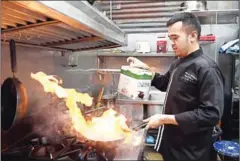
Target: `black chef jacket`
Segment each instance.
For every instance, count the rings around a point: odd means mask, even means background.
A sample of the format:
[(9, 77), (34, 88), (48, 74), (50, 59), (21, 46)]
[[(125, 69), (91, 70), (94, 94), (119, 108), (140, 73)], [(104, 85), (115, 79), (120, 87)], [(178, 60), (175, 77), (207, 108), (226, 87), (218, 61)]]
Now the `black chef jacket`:
[(164, 160), (195, 160), (209, 160), (209, 152), (212, 145), (212, 136), (213, 128), (221, 118), (223, 112), (224, 100), (224, 89), (223, 85), (224, 79), (222, 74), (216, 63), (204, 54), (201, 48), (186, 57), (176, 59), (170, 67), (169, 71), (164, 75), (156, 74), (153, 79), (152, 84), (153, 86), (162, 91), (167, 91), (164, 107), (164, 113), (174, 115), (179, 125), (164, 125), (162, 138), (157, 140), (161, 140), (160, 152), (162, 153)]

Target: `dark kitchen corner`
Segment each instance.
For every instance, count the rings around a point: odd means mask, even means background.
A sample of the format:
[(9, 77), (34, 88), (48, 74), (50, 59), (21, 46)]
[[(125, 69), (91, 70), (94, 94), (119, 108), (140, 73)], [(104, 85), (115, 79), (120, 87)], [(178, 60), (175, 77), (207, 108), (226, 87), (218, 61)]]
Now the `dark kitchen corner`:
[[(240, 73), (239, 50), (239, 1), (171, 1), (127, 0), (46, 1), (33, 1), (1, 1), (1, 128), (1, 160), (6, 161), (41, 161), (78, 161), (99, 160), (103, 161), (124, 160), (164, 160), (159, 150), (164, 131), (163, 126), (146, 130), (146, 124), (142, 121), (155, 115), (162, 116), (166, 113), (166, 98), (171, 97), (167, 94), (173, 95), (166, 86), (165, 93), (152, 86), (152, 81), (156, 76), (154, 72), (164, 74), (169, 70), (171, 64), (178, 58), (169, 38), (168, 33), (167, 21), (176, 13), (190, 12), (198, 18), (201, 24), (201, 34), (199, 40), (199, 44), (206, 56), (217, 64), (224, 78), (224, 97), (217, 102), (225, 101), (221, 119), (210, 134), (207, 142), (210, 146), (210, 161), (239, 160), (239, 81)], [(182, 87), (186, 82), (181, 82), (174, 86), (176, 90), (175, 94), (183, 89), (192, 89), (192, 83)], [(128, 57), (134, 57), (135, 63), (139, 60), (145, 63), (135, 68), (131, 66), (133, 62), (127, 62)], [(171, 109), (171, 114), (180, 112), (180, 108)], [(182, 133), (176, 133), (171, 141), (179, 138)], [(169, 76), (168, 82), (174, 81), (173, 76)], [(190, 98), (184, 94), (194, 93), (190, 91), (184, 91), (183, 95)], [(177, 94), (172, 101), (173, 102), (179, 99)], [(187, 81), (195, 75), (186, 76)], [(199, 140), (203, 138), (202, 134)]]

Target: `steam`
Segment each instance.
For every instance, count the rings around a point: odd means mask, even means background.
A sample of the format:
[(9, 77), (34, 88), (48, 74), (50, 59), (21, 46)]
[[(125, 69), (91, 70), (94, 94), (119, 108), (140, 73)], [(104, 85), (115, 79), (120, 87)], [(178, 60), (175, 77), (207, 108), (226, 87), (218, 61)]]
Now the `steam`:
[(45, 99), (41, 101), (45, 101), (43, 105), (38, 105), (42, 102), (35, 102), (39, 104), (35, 107), (39, 108), (36, 110), (38, 111), (33, 118), (34, 120), (33, 129), (38, 135), (43, 136), (50, 138), (56, 137), (56, 134), (62, 135), (62, 128), (66, 126), (68, 122), (71, 122), (69, 115), (66, 111), (65, 103), (63, 100), (59, 99), (53, 94), (47, 94), (45, 98)]
[[(48, 102), (45, 106), (41, 107), (39, 114), (38, 112), (39, 117), (35, 117), (38, 119), (35, 125), (35, 129), (37, 129), (37, 133), (42, 136), (46, 136), (52, 141), (58, 136), (60, 137), (68, 135), (76, 136), (76, 138), (80, 141), (86, 138), (92, 140), (99, 141), (120, 140), (124, 137), (121, 136), (126, 136), (122, 143), (118, 145), (120, 150), (119, 156), (124, 156), (125, 159), (127, 153), (129, 159), (136, 156), (136, 152), (139, 153), (139, 149), (137, 152), (136, 150), (141, 148), (143, 137), (143, 133), (139, 132), (127, 132), (122, 128), (126, 121), (126, 118), (122, 115), (117, 114), (113, 109), (109, 109), (102, 114), (101, 116), (97, 117), (93, 117), (91, 121), (87, 121), (82, 114), (82, 110), (78, 108), (82, 108), (77, 105), (77, 102), (80, 102), (81, 104), (90, 105), (92, 104), (92, 98), (87, 94), (78, 93), (73, 89), (65, 89), (60, 86), (57, 79), (54, 78), (41, 72), (35, 74), (31, 74), (32, 78), (38, 81), (42, 84), (44, 88), (44, 92), (48, 93), (47, 96)], [(52, 82), (49, 78), (51, 78)]]
[(144, 133), (145, 135), (145, 129), (144, 129), (137, 131), (133, 131), (126, 139), (123, 143), (119, 144), (118, 148), (117, 149), (117, 154), (115, 158), (117, 160), (136, 160), (140, 159), (137, 157), (142, 154), (144, 146), (144, 142), (145, 138)]

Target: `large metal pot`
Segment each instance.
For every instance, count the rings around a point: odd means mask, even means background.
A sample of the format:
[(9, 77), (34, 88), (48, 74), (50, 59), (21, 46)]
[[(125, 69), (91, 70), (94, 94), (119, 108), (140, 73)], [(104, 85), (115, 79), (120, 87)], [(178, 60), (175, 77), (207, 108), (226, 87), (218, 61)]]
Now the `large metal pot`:
[(104, 106), (108, 108), (114, 108), (116, 104), (116, 100), (117, 94), (110, 94), (108, 95), (103, 95), (102, 100)]
[[(150, 117), (156, 114), (162, 114), (163, 112), (163, 104), (159, 104), (155, 105), (146, 105), (148, 106), (147, 109), (147, 117)], [(165, 93), (157, 91), (152, 91), (150, 94), (149, 100), (155, 101), (159, 101), (164, 102), (165, 94)]]

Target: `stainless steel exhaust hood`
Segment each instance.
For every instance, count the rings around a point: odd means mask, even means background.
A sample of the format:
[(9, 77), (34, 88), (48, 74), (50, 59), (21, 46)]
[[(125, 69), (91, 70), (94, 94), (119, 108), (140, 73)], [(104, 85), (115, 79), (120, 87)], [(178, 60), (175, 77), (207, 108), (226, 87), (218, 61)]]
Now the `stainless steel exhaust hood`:
[(19, 45), (31, 45), (53, 49), (61, 50), (78, 51), (113, 48), (126, 45), (126, 34), (115, 24), (99, 11), (92, 6), (86, 1), (1, 1), (2, 17), (2, 22), (1, 26), (2, 32), (1, 38), (3, 42), (7, 42), (11, 39), (14, 39)]

